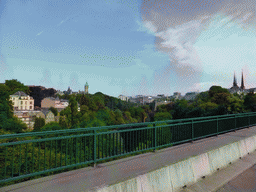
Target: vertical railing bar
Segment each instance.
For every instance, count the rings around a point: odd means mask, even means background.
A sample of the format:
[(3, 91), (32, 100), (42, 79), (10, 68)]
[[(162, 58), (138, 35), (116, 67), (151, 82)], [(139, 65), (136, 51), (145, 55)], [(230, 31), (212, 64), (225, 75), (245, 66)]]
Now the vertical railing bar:
[(94, 129), (94, 145), (93, 149), (94, 151), (94, 155), (93, 153), (94, 157), (93, 156), (94, 159), (94, 167), (96, 167), (96, 146), (97, 148), (96, 143), (97, 145), (96, 140), (96, 129)]
[(111, 155), (111, 133), (107, 134), (107, 141), (106, 142), (108, 147), (107, 148), (107, 157), (110, 157)]
[(32, 143), (33, 147), (32, 154), (32, 174), (34, 171), (34, 143)]
[(26, 142), (26, 154), (25, 161), (26, 171), (26, 175), (28, 173), (27, 170), (27, 156), (28, 144)]
[(86, 136), (84, 136), (84, 162), (86, 162)]
[(45, 144), (44, 155), (44, 169), (45, 171), (46, 158), (46, 142), (45, 140)]
[(13, 165), (14, 161), (13, 163), (14, 159), (14, 144), (13, 146), (13, 147), (12, 153), (13, 152), (12, 156), (13, 154), (12, 159), (12, 178), (13, 176)]
[(102, 158), (104, 158), (104, 142), (103, 144), (104, 140), (104, 135), (102, 133), (101, 137), (102, 151)]
[(153, 124), (154, 130), (153, 128), (154, 134), (154, 139), (153, 137), (154, 141), (154, 152), (156, 152), (157, 141), (157, 137), (156, 139), (157, 135), (156, 125), (154, 122)]
[(192, 141), (194, 141), (194, 124), (192, 119)]
[(129, 152), (131, 152), (132, 146), (132, 139), (131, 138), (132, 134), (131, 133), (131, 129), (129, 132), (130, 143), (129, 148)]
[(66, 153), (65, 157), (66, 155), (65, 162), (65, 166), (67, 166), (67, 162), (68, 150), (68, 137), (66, 140)]
[(52, 161), (51, 157), (52, 147), (52, 141), (51, 139), (51, 143), (50, 154), (50, 170), (52, 167), (51, 159)]
[[(137, 146), (139, 145), (138, 138), (138, 130), (136, 130), (135, 134), (136, 132), (136, 138), (135, 136), (136, 142), (138, 145)], [(139, 149), (137, 151), (137, 147), (136, 149), (137, 152)]]
[(234, 117), (235, 117), (235, 129), (237, 129), (236, 120), (236, 113)]
[(38, 166), (38, 171), (40, 171), (40, 149), (41, 145), (39, 141), (39, 145), (38, 156), (39, 161)]
[(118, 134), (119, 138), (120, 148), (119, 149), (121, 155), (122, 153), (122, 147), (121, 136), (119, 132), (119, 136)]
[(57, 138), (55, 141), (55, 169), (57, 166)]
[(60, 158), (60, 167), (62, 167), (62, 155), (63, 157), (62, 150), (62, 142), (63, 140), (61, 138), (61, 145)]
[(21, 163), (21, 144), (19, 145), (20, 147), (20, 156), (19, 161), (20, 159), (19, 164), (19, 177), (20, 175)]
[(71, 139), (70, 145), (71, 143), (70, 148), (70, 165), (72, 165), (73, 149), (73, 138), (69, 138)]
[(6, 146), (5, 149), (5, 177), (4, 177), (6, 180), (7, 170), (7, 147), (9, 146)]
[(218, 136), (219, 132), (219, 124), (218, 117), (216, 118), (217, 124), (217, 135), (215, 136)]
[(80, 138), (80, 150), (79, 163), (81, 163), (82, 159), (82, 145), (83, 141), (82, 143), (83, 138), (81, 136)]
[(76, 159), (75, 163), (77, 164), (77, 155), (78, 157), (77, 152), (77, 147), (78, 149), (77, 144), (77, 139), (79, 138), (75, 137), (76, 141), (76, 155), (75, 159)]

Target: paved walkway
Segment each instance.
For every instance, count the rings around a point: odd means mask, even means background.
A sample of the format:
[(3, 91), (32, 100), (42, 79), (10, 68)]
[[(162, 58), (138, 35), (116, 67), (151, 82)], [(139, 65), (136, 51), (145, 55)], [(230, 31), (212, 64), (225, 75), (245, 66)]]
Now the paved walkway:
[(237, 192), (255, 192), (256, 190), (256, 165), (254, 165), (254, 166), (245, 171), (241, 174), (237, 176), (237, 177), (230, 181), (225, 185), (218, 190), (216, 191), (219, 192), (230, 192), (228, 191)]
[[(75, 191), (89, 191), (91, 188), (118, 183), (143, 174), (160, 168), (167, 165), (172, 164), (183, 159), (201, 154), (211, 150), (219, 148), (224, 145), (231, 143), (256, 135), (256, 127), (252, 127), (248, 129), (247, 128), (234, 132), (227, 133), (222, 135), (207, 138), (188, 143), (183, 144), (153, 152), (106, 163), (97, 165), (97, 168), (89, 167), (80, 169), (42, 178), (37, 179), (1, 188), (0, 189), (1, 192), (9, 191), (16, 192), (35, 192), (33, 191), (44, 192), (52, 191), (56, 192)], [(200, 182), (206, 185), (206, 191), (210, 191), (219, 188), (232, 179), (256, 163), (256, 162), (250, 165), (256, 158), (256, 154), (250, 154), (249, 157), (244, 157), (233, 165), (238, 166), (238, 170), (231, 169), (232, 166), (227, 167), (230, 169), (225, 172), (222, 170), (218, 171), (218, 175), (221, 173), (225, 175), (219, 178), (213, 175), (207, 177)], [(184, 190), (188, 191), (205, 191), (198, 183)], [(225, 181), (225, 183), (222, 182), (218, 183), (217, 181)], [(214, 183), (213, 177), (217, 179)], [(227, 171), (231, 171), (228, 175)], [(209, 187), (207, 186), (207, 180)], [(195, 187), (199, 186), (199, 188)]]

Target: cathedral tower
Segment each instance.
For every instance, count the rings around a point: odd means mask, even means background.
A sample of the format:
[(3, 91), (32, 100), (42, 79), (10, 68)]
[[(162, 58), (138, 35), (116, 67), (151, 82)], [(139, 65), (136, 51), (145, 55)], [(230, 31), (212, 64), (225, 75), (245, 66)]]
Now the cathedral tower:
[(235, 72), (234, 74), (234, 78), (233, 85), (234, 89), (236, 87), (238, 87), (237, 84), (235, 76)]
[(241, 89), (244, 89), (245, 88), (244, 83), (243, 77), (243, 73), (242, 71), (242, 76), (241, 85)]

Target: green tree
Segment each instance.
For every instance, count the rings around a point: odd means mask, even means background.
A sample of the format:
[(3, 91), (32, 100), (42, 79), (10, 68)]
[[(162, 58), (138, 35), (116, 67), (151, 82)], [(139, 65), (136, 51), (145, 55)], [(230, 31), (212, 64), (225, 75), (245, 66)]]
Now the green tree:
[(41, 131), (48, 131), (61, 130), (62, 129), (60, 125), (58, 124), (60, 123), (54, 122), (50, 122), (48, 123), (41, 128)]
[(77, 102), (74, 97), (71, 97), (69, 100), (70, 116), (71, 124), (71, 128), (73, 128), (77, 127), (78, 123), (78, 106)]
[(205, 102), (203, 103), (202, 103), (198, 106), (202, 109), (208, 111), (218, 107), (219, 106), (215, 103), (209, 102)]
[(79, 101), (81, 107), (83, 105), (89, 106), (90, 100), (89, 95), (87, 94), (82, 94), (80, 98), (80, 103)]
[(96, 116), (96, 118), (102, 121), (107, 125), (111, 125), (110, 116), (109, 110), (105, 109), (100, 109), (102, 110), (97, 111)]
[(220, 86), (212, 86), (209, 90), (209, 97), (211, 97), (211, 98), (215, 96), (216, 94), (225, 93), (228, 95), (230, 95), (229, 91), (227, 89), (223, 88)]
[(123, 118), (123, 116), (121, 110), (117, 109), (115, 111), (115, 115), (116, 123), (114, 123), (118, 125), (121, 124), (125, 124), (125, 122)]
[(65, 117), (61, 116), (60, 116), (59, 120), (59, 124), (62, 129), (64, 129), (68, 128), (68, 125), (65, 119)]
[(240, 95), (236, 96), (238, 95), (231, 95), (229, 98), (229, 100), (230, 104), (228, 108), (229, 108), (229, 110), (233, 113), (242, 113), (240, 112), (244, 111), (244, 107), (243, 103), (244, 101), (238, 96)]
[(41, 117), (38, 118), (37, 116), (35, 119), (34, 127), (34, 131), (37, 132), (41, 131), (41, 129), (45, 124), (45, 119)]
[(1, 90), (0, 88), (0, 129), (4, 129), (6, 131), (10, 131), (16, 133), (20, 133), (27, 129), (27, 126), (19, 119), (13, 115), (13, 106), (12, 101), (9, 100), (9, 93), (4, 90)]
[(5, 84), (9, 89), (9, 94), (11, 95), (18, 91), (22, 91), (27, 94), (31, 94), (30, 93), (29, 87), (26, 86), (16, 79), (11, 79), (13, 80), (7, 80), (6, 79)]
[(217, 104), (219, 105), (223, 105), (228, 106), (230, 103), (229, 98), (230, 94), (226, 93), (222, 92), (224, 93), (218, 93), (214, 94), (213, 99), (212, 97), (212, 102)]
[(172, 115), (168, 112), (159, 112), (155, 114), (154, 117), (154, 121), (158, 121), (171, 120), (172, 119)]
[(82, 115), (86, 113), (87, 112), (89, 112), (89, 107), (85, 105), (80, 105), (80, 112)]
[(105, 107), (104, 98), (100, 97), (102, 96), (97, 96), (97, 95), (93, 97), (93, 101), (97, 107), (98, 110), (104, 109)]
[(50, 107), (49, 110), (52, 111), (55, 116), (59, 115), (58, 114), (58, 110), (56, 108), (52, 107)]
[(254, 112), (255, 110), (256, 101), (256, 97), (254, 93), (250, 92), (245, 96), (244, 102), (244, 106), (246, 110), (249, 110)]

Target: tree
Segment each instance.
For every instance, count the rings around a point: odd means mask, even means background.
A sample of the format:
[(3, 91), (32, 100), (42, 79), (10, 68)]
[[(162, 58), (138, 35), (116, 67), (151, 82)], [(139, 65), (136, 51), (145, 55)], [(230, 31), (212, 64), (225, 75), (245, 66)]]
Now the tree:
[(200, 108), (206, 111), (208, 111), (218, 107), (219, 106), (215, 103), (209, 102), (204, 102), (206, 103), (201, 103), (199, 106)]
[(172, 119), (172, 115), (168, 112), (159, 112), (155, 114), (154, 117), (154, 121), (158, 121), (171, 120)]
[(41, 128), (41, 131), (48, 131), (61, 130), (62, 129), (60, 125), (58, 124), (60, 123), (54, 122), (50, 122), (48, 123)]
[(93, 100), (95, 104), (96, 105), (98, 110), (106, 108), (105, 107), (104, 98), (100, 97), (102, 96), (97, 96), (97, 95), (93, 97)]
[(11, 95), (18, 91), (22, 91), (27, 94), (31, 94), (30, 93), (29, 87), (26, 86), (20, 82), (16, 79), (11, 79), (13, 80), (7, 80), (6, 79), (5, 84), (9, 89), (9, 94)]
[(69, 100), (69, 105), (71, 113), (70, 112), (71, 118), (71, 128), (75, 128), (77, 125), (78, 121), (77, 117), (78, 111), (78, 106), (77, 102), (74, 97), (71, 97)]
[(68, 125), (65, 119), (65, 117), (61, 116), (60, 116), (59, 120), (59, 124), (62, 129), (64, 129), (68, 128)]
[(105, 109), (100, 109), (102, 110), (97, 111), (96, 116), (96, 118), (102, 121), (107, 125), (111, 125), (110, 116), (110, 115), (109, 111)]
[(230, 95), (229, 91), (227, 89), (223, 88), (220, 86), (212, 86), (209, 90), (209, 97), (211, 97), (211, 98), (215, 96), (215, 94), (223, 93), (227, 93), (225, 94)]
[(52, 111), (55, 116), (59, 115), (58, 114), (58, 110), (56, 108), (52, 107), (50, 107), (49, 110)]
[(36, 132), (41, 131), (41, 129), (45, 124), (45, 119), (40, 117), (38, 118), (37, 116), (35, 119), (34, 128), (35, 133)]
[(246, 110), (249, 110), (254, 112), (255, 110), (256, 101), (256, 97), (254, 93), (251, 92), (249, 93), (245, 96), (244, 102), (244, 106)]
[(90, 100), (89, 96), (86, 94), (82, 94), (80, 98), (80, 102), (79, 102), (81, 106), (84, 105), (89, 106)]
[(225, 105), (225, 106), (229, 105), (230, 101), (229, 103), (229, 98), (230, 94), (222, 92), (223, 93), (218, 93), (214, 94), (213, 99), (212, 97), (212, 102), (217, 104), (220, 105)]

